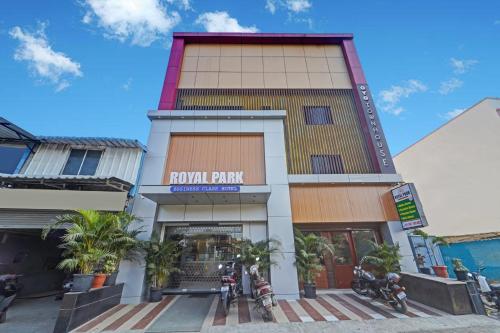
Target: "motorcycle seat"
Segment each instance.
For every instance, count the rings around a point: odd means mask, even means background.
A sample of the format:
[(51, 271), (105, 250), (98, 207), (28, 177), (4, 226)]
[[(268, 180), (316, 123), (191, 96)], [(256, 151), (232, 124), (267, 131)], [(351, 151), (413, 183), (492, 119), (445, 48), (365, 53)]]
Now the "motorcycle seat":
[(500, 284), (491, 284), (490, 287), (492, 291), (500, 291)]

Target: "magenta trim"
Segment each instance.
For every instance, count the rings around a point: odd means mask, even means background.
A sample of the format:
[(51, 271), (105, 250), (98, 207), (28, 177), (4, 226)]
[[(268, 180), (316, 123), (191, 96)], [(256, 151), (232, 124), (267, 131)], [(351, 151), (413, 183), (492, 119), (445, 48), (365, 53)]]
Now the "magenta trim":
[[(353, 88), (353, 92), (355, 96), (355, 103), (363, 133), (365, 138), (371, 159), (375, 168), (375, 171), (379, 173), (395, 173), (394, 165), (389, 150), (374, 103), (372, 101), (372, 110), (379, 127), (379, 132), (385, 145), (385, 149), (390, 166), (390, 167), (382, 165), (377, 155), (376, 143), (372, 139), (372, 137), (362, 103), (362, 96), (360, 96), (358, 89), (358, 85), (364, 85), (368, 86), (354, 43), (352, 39), (346, 39), (342, 41), (342, 47), (344, 56)], [(371, 95), (369, 100), (373, 101), (373, 97)]]
[(158, 109), (161, 110), (174, 110), (176, 105), (176, 95), (177, 87), (180, 76), (183, 57), (184, 49), (184, 39), (180, 38), (174, 38), (171, 49), (170, 56), (167, 68), (163, 86), (159, 104)]

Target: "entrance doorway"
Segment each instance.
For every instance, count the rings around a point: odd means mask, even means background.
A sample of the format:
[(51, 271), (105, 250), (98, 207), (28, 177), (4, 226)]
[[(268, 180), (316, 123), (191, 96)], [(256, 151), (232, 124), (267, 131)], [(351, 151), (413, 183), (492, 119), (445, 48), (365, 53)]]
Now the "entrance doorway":
[(242, 225), (193, 225), (187, 226), (167, 227), (165, 231), (165, 238), (177, 241), (182, 247), (178, 265), (181, 273), (172, 274), (169, 284), (169, 288), (190, 289), (208, 289), (220, 287), (220, 276), (218, 266), (234, 259), (234, 242), (242, 239)]
[(324, 254), (322, 260), (323, 270), (316, 279), (316, 284), (317, 288), (350, 288), (353, 277), (353, 267), (358, 264), (361, 259), (373, 250), (372, 242), (377, 244), (379, 239), (378, 232), (374, 229), (361, 229), (357, 230), (313, 231), (329, 240), (335, 245), (335, 252), (333, 256), (330, 254)]

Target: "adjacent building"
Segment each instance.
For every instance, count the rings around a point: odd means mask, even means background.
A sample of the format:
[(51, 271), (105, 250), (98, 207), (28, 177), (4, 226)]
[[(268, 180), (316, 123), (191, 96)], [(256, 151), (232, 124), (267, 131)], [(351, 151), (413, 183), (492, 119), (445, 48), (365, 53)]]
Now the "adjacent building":
[(483, 273), (492, 278), (500, 279), (500, 213), (498, 209), (498, 200), (500, 196), (500, 148), (500, 98), (485, 98), (445, 124), (401, 152), (394, 159), (397, 169), (407, 181), (414, 182), (424, 206), (429, 224), (424, 230), (432, 235), (447, 236), (454, 244), (440, 248), (444, 259), (449, 265), (452, 257), (461, 257), (469, 268), (475, 270), (480, 266), (488, 266)]
[[(369, 241), (401, 244), (403, 270), (417, 271), (406, 233), (402, 228), (390, 190), (403, 181), (396, 172), (378, 116), (350, 34), (257, 34), (235, 33), (175, 33), (158, 109), (149, 111), (147, 115), (151, 122), (147, 153), (133, 213), (140, 217), (149, 234), (154, 231), (162, 237), (180, 240), (185, 247), (180, 260), (182, 273), (175, 276), (170, 287), (180, 291), (219, 286), (217, 264), (231, 258), (231, 242), (243, 238), (255, 241), (274, 239), (280, 242), (280, 252), (273, 257), (277, 264), (270, 268), (271, 282), (278, 298), (299, 298), (299, 286), (294, 260), (294, 227), (306, 232), (316, 232), (332, 240), (338, 247), (336, 256), (324, 259), (325, 271), (316, 281), (319, 288), (345, 288), (350, 286), (353, 267), (370, 248)], [(122, 301), (129, 303), (139, 302), (144, 293), (144, 265), (124, 261), (120, 268), (119, 280), (127, 282)]]
[(43, 241), (40, 236), (43, 227), (54, 222), (57, 216), (76, 209), (92, 209), (106, 211), (122, 211), (130, 208), (145, 151), (145, 147), (136, 140), (108, 138), (68, 137), (42, 137), (33, 135), (5, 119), (0, 119), (0, 274), (14, 273), (22, 274), (23, 294), (30, 294), (60, 289), (63, 273), (55, 268), (60, 260), (59, 238), (62, 232), (53, 234), (47, 241)]

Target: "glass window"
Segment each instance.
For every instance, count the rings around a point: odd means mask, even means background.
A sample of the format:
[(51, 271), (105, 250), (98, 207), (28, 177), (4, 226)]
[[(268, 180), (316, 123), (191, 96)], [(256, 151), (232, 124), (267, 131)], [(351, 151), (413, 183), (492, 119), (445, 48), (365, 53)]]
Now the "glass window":
[(72, 149), (69, 157), (62, 173), (64, 175), (94, 175), (98, 166), (102, 151), (94, 150), (90, 150)]
[(306, 125), (310, 125), (333, 124), (331, 109), (329, 106), (304, 106), (303, 109)]
[(352, 262), (352, 257), (348, 234), (346, 233), (332, 233), (332, 237), (331, 241), (334, 246), (335, 251), (334, 256), (334, 260), (335, 264), (340, 265), (351, 265), (353, 261)]
[(0, 146), (0, 173), (10, 174), (14, 173), (24, 153), (26, 148), (24, 147), (4, 146)]
[(358, 261), (362, 258), (367, 255), (374, 250), (374, 246), (377, 242), (374, 230), (357, 230), (352, 232), (353, 240), (354, 240), (354, 244)]
[(344, 174), (344, 169), (341, 157), (340, 155), (312, 155), (311, 158), (312, 166), (312, 170), (313, 174)]

